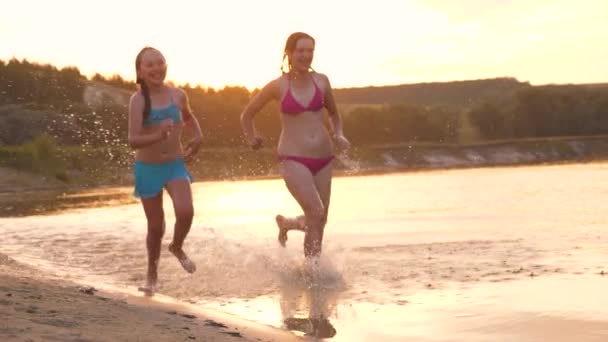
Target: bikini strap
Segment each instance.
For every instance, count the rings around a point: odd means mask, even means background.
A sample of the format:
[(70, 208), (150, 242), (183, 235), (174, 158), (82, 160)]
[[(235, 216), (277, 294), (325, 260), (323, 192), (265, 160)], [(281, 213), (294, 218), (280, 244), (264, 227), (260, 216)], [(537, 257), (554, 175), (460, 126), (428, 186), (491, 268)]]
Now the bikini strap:
[(171, 104), (176, 105), (177, 107), (177, 103), (175, 101), (173, 94), (173, 88), (171, 88), (169, 89), (170, 93), (169, 92)]
[(313, 73), (310, 73), (311, 79), (314, 84), (317, 85), (317, 83), (314, 76), (313, 77)]
[(291, 80), (292, 76), (291, 74), (287, 74), (287, 79), (288, 91), (291, 91)]
[(288, 96), (293, 96), (291, 88), (291, 74), (289, 73), (286, 74), (287, 82), (287, 89), (283, 96), (282, 101)]

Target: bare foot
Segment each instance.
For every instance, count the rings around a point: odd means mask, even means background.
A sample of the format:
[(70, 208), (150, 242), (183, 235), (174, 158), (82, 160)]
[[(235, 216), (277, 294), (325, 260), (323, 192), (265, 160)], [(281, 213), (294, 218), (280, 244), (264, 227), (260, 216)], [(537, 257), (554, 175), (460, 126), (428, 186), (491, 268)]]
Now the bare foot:
[(157, 286), (156, 282), (154, 282), (148, 281), (146, 285), (144, 286), (138, 287), (138, 291), (143, 292), (145, 296), (154, 296)]
[(315, 319), (311, 319), (312, 327), (312, 332), (307, 335), (313, 336), (319, 338), (330, 338), (336, 336), (336, 330), (332, 324), (331, 324), (327, 318), (322, 317)]
[(290, 330), (294, 330), (302, 332), (308, 333), (312, 332), (312, 324), (310, 319), (306, 318), (300, 318), (290, 317), (285, 319), (284, 319), (283, 323), (286, 328)]
[(275, 220), (279, 229), (278, 238), (278, 240), (282, 247), (286, 247), (286, 242), (288, 239), (287, 231), (288, 233), (289, 229), (287, 226), (287, 219), (283, 216), (279, 214), (280, 215), (276, 215)]
[(168, 249), (178, 260), (186, 272), (190, 273), (194, 273), (196, 270), (196, 266), (194, 262), (190, 260), (183, 250), (181, 248), (179, 249), (175, 248), (172, 243), (168, 245)]

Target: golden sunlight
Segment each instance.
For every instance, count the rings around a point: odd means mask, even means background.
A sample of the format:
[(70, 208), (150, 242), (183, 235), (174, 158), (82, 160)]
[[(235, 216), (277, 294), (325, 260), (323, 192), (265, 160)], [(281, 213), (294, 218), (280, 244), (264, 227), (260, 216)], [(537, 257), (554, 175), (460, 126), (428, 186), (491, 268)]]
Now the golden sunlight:
[(317, 38), (315, 69), (330, 75), (335, 87), (342, 87), (457, 80), (511, 76), (537, 84), (554, 83), (601, 82), (608, 76), (602, 63), (608, 49), (602, 42), (607, 32), (608, 2), (589, 0), (583, 4), (564, 0), (552, 1), (490, 1), (470, 0), (457, 3), (445, 0), (427, 1), (334, 1), (310, 0), (303, 6), (300, 2), (275, 0), (258, 2), (236, 0), (217, 2), (182, 1), (170, 4), (162, 1), (107, 1), (94, 3), (65, 0), (53, 1), (25, 0), (11, 3), (0, 15), (0, 59), (7, 60), (13, 57), (61, 66), (73, 65), (89, 76), (98, 72), (104, 75), (118, 74), (127, 79), (134, 79), (133, 60), (139, 49), (147, 44), (156, 47), (166, 55), (170, 68), (168, 77), (176, 83), (220, 87), (227, 85), (242, 85), (251, 88), (259, 87), (278, 75), (285, 38), (293, 31), (306, 31)]

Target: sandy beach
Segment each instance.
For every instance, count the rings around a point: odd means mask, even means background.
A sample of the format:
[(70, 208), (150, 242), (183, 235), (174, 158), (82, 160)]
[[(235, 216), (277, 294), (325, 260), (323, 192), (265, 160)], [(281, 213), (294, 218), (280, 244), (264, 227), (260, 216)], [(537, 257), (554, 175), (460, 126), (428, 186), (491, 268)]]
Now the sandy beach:
[(151, 299), (140, 296), (101, 290), (68, 282), (49, 274), (44, 274), (0, 254), (0, 316), (2, 320), (0, 327), (0, 340), (5, 341), (260, 341), (285, 341), (296, 340), (295, 336), (280, 330), (254, 323), (225, 314), (197, 309), (184, 304), (166, 301), (161, 298)]

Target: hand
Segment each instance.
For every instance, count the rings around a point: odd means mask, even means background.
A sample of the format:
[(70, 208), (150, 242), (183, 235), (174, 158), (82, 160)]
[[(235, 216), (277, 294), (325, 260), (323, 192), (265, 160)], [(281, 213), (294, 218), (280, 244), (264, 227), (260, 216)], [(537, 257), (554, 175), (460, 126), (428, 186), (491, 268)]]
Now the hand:
[(339, 151), (346, 151), (346, 150), (350, 149), (351, 145), (349, 141), (342, 135), (335, 135), (334, 138), (335, 143)]
[(263, 145), (264, 141), (263, 138), (257, 135), (256, 134), (249, 142), (249, 143), (252, 149), (257, 150), (264, 146)]
[(198, 137), (192, 140), (186, 145), (184, 153), (184, 161), (188, 162), (192, 160), (195, 154), (200, 150), (202, 139)]
[(173, 120), (171, 119), (165, 119), (157, 126), (160, 128), (159, 130), (163, 139), (167, 139), (169, 137), (172, 130), (174, 126)]

